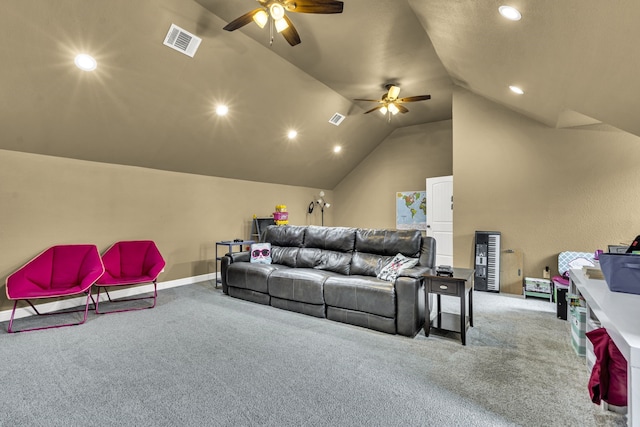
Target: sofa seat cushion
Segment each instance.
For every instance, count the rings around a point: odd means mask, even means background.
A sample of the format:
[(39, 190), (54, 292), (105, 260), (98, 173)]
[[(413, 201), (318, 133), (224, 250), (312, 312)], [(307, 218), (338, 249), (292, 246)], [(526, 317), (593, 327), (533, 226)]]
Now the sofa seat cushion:
[(261, 264), (245, 262), (237, 262), (229, 265), (226, 278), (228, 287), (242, 288), (264, 293), (268, 293), (268, 277), (275, 271), (288, 268), (280, 265), (272, 264)]
[(268, 284), (269, 294), (273, 297), (289, 300), (313, 304), (324, 304), (323, 290), (323, 286), (328, 277), (330, 277), (330, 273), (313, 269), (299, 268), (292, 269), (285, 268), (274, 271), (268, 278)]
[(374, 277), (353, 275), (355, 276), (336, 276), (329, 277), (325, 282), (324, 287), (324, 296), (326, 305), (336, 307), (383, 316), (389, 318), (395, 318), (396, 308), (396, 296), (393, 283), (381, 280)]

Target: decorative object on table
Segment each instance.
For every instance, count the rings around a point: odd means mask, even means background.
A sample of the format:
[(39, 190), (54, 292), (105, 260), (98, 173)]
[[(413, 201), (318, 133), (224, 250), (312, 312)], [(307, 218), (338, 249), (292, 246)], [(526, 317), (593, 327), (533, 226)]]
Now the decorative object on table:
[(320, 206), (321, 210), (321, 225), (324, 226), (324, 212), (325, 208), (328, 208), (332, 205), (324, 199), (325, 194), (324, 191), (320, 191), (319, 196), (319, 197), (314, 200), (309, 204), (308, 209), (308, 214), (312, 214), (316, 205)]
[(271, 264), (272, 260), (271, 253), (271, 243), (255, 243), (251, 245), (250, 252), (250, 262), (252, 263)]
[(401, 230), (426, 230), (426, 191), (406, 191), (406, 192), (396, 192), (396, 229)]
[(283, 225), (288, 225), (288, 214), (286, 205), (276, 205), (275, 207), (275, 211), (273, 214), (274, 221), (276, 225), (280, 226)]
[(443, 276), (452, 277), (453, 275), (453, 269), (451, 266), (447, 265), (440, 265), (436, 267), (436, 275), (439, 276)]
[(392, 260), (382, 267), (380, 271), (377, 275), (377, 278), (387, 281), (394, 282), (402, 270), (414, 267), (419, 262), (419, 258), (410, 258), (398, 253)]
[(261, 7), (253, 10), (237, 18), (226, 25), (223, 29), (227, 31), (233, 31), (242, 27), (253, 21), (262, 29), (268, 22), (270, 30), (270, 44), (272, 44), (274, 39), (274, 30), (282, 35), (292, 47), (302, 42), (300, 37), (293, 24), (286, 14), (287, 11), (290, 12), (316, 14), (333, 14), (342, 13), (343, 9), (343, 2), (334, 0), (298, 0), (294, 1), (276, 0), (257, 0)]

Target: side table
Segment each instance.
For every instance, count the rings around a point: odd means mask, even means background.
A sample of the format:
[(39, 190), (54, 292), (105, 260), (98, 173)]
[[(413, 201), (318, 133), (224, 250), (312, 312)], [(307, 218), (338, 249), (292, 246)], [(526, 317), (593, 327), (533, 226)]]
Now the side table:
[[(431, 327), (447, 331), (460, 333), (461, 337), (462, 345), (466, 345), (466, 334), (468, 327), (473, 327), (473, 281), (474, 269), (453, 268), (453, 276), (437, 276), (434, 268), (424, 275), (425, 279), (425, 323), (424, 327), (425, 335), (428, 337)], [(458, 297), (460, 300), (460, 314), (452, 313), (442, 312), (441, 307), (441, 295)], [(429, 305), (429, 293), (435, 294), (437, 298), (437, 310), (432, 323)], [(467, 314), (467, 298), (468, 300), (468, 317)]]
[[(218, 256), (218, 246), (226, 246), (227, 250), (224, 254), (229, 253), (242, 252), (242, 247), (246, 245), (250, 245), (256, 242), (253, 240), (245, 240), (243, 241), (222, 241), (216, 242), (216, 250), (215, 273), (215, 288), (217, 288), (219, 283), (223, 282), (218, 276), (218, 262), (223, 258), (220, 256)], [(239, 246), (239, 250), (235, 251), (233, 250), (235, 246)]]

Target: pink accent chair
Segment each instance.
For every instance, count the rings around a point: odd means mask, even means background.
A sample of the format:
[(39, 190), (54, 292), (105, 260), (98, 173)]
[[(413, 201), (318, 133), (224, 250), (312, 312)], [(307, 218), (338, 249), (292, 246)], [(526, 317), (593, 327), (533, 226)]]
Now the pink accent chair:
[[(104, 268), (96, 245), (60, 245), (51, 247), (34, 258), (6, 279), (6, 293), (8, 300), (15, 300), (8, 328), (9, 333), (53, 328), (83, 324), (86, 320), (91, 294), (91, 287), (104, 272)], [(17, 305), (20, 300), (26, 301), (33, 309), (37, 315), (41, 314), (31, 302), (32, 299), (58, 298), (75, 295), (86, 293), (87, 298), (84, 310), (75, 310), (75, 312), (84, 312), (84, 317), (80, 322), (24, 329), (20, 331), (13, 331), (12, 326)], [(54, 315), (63, 313), (55, 312), (53, 313), (44, 313), (41, 315)]]
[[(102, 261), (105, 267), (105, 273), (95, 284), (98, 290), (95, 308), (97, 314), (103, 314), (144, 309), (154, 308), (157, 300), (157, 277), (165, 266), (165, 262), (154, 242), (149, 240), (139, 241), (122, 241), (114, 243), (102, 256)], [(145, 283), (153, 283), (154, 289), (152, 296), (112, 300), (107, 288), (112, 287), (143, 284)], [(148, 299), (153, 299), (153, 304), (149, 306), (122, 309), (103, 312), (99, 312), (100, 294), (103, 287), (110, 303), (117, 302), (132, 301)]]

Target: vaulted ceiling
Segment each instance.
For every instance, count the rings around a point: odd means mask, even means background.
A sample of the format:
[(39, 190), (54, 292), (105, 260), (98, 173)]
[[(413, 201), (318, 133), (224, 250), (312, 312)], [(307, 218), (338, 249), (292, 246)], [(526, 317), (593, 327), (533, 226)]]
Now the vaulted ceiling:
[[(293, 48), (277, 33), (271, 45), (268, 30), (251, 23), (233, 33), (221, 30), (227, 23), (258, 6), (254, 0), (56, 0), (23, 0), (4, 3), (0, 16), (3, 66), (0, 70), (0, 112), (3, 121), (0, 148), (56, 156), (198, 174), (331, 189), (396, 128), (452, 118), (452, 85), (458, 85), (554, 128), (603, 122), (640, 136), (640, 77), (636, 42), (640, 37), (640, 2), (629, 0), (606, 2), (598, 0), (516, 0), (507, 2), (523, 13), (521, 22), (507, 21), (496, 12), (502, 2), (491, 0), (344, 0), (343, 14), (321, 15), (288, 13), (303, 41)], [(432, 100), (406, 104), (410, 112), (387, 118), (378, 113), (362, 114), (374, 105), (353, 98), (380, 98), (387, 83), (399, 84), (402, 96), (431, 94)], [(172, 22), (203, 39), (193, 59), (162, 44)], [(84, 72), (73, 66), (73, 57), (81, 51), (93, 55), (99, 63), (94, 72)], [(220, 118), (213, 113), (218, 103), (229, 105), (229, 115)], [(347, 117), (338, 127), (328, 122), (336, 111)], [(508, 85), (519, 85), (526, 93), (518, 97), (508, 90)], [(299, 131), (295, 141), (285, 137), (290, 128)], [(332, 152), (335, 144), (343, 147), (340, 153)]]

